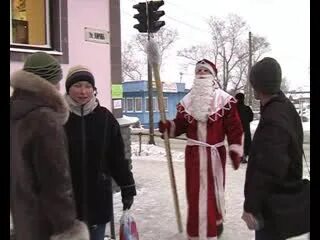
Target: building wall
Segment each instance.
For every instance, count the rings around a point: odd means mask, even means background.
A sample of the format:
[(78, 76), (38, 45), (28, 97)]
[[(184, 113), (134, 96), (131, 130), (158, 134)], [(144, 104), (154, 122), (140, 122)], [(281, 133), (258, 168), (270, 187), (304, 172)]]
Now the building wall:
[[(147, 106), (146, 101), (148, 97), (147, 85), (147, 81), (134, 81), (132, 82), (124, 82), (124, 98), (131, 98), (142, 97), (142, 112), (130, 112), (124, 111), (124, 115), (134, 117), (138, 117), (142, 126), (145, 128), (149, 128), (149, 112), (145, 110)], [(176, 114), (176, 106), (183, 97), (185, 96), (187, 92), (184, 84), (179, 84), (178, 82), (177, 87), (178, 92), (163, 92), (164, 97), (168, 98), (168, 109), (166, 112), (166, 118), (171, 119), (175, 118)], [(157, 128), (160, 120), (160, 114), (158, 110), (154, 107), (153, 115), (154, 121), (154, 127)], [(157, 92), (153, 90), (153, 97), (157, 99)]]
[[(98, 96), (100, 103), (110, 109), (111, 109), (111, 86), (110, 65), (111, 67), (110, 58), (110, 45), (85, 41), (85, 35), (84, 28), (86, 27), (109, 31), (109, 5), (110, 1), (102, 0), (68, 0), (68, 44), (69, 64), (62, 64), (63, 74), (62, 87), (65, 83), (65, 80), (69, 67), (78, 64), (80, 64), (88, 66), (94, 74), (98, 91)], [(11, 73), (22, 68), (23, 65), (23, 61), (10, 61), (10, 71)], [(60, 90), (64, 93), (65, 91), (64, 86)]]
[(110, 67), (110, 45), (84, 41), (84, 28), (86, 27), (104, 30), (109, 30), (109, 1), (103, 0), (68, 0), (68, 14), (69, 36), (69, 66), (64, 65), (64, 73), (66, 73), (70, 65), (82, 64), (88, 66), (94, 74), (98, 91), (98, 96), (100, 103), (110, 109), (111, 107), (111, 90)]

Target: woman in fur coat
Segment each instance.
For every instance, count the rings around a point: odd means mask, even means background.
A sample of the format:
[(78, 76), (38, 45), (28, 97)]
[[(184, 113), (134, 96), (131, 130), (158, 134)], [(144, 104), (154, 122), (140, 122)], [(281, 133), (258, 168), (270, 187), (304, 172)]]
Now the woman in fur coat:
[(75, 66), (69, 70), (66, 81), (66, 99), (70, 108), (70, 116), (65, 126), (69, 144), (69, 156), (78, 217), (88, 223), (91, 240), (103, 240), (105, 231), (106, 223), (111, 220), (113, 206), (112, 205), (112, 191), (111, 176), (121, 188), (122, 201), (124, 209), (129, 209), (133, 202), (134, 195), (136, 195), (135, 184), (128, 160), (124, 157), (124, 143), (120, 131), (120, 127), (117, 121), (110, 111), (100, 105), (95, 96), (95, 82), (94, 77), (88, 68), (81, 66)]
[(23, 70), (15, 72), (11, 78), (11, 85), (14, 89), (10, 103), (10, 205), (15, 236), (15, 240), (89, 240), (89, 235), (85, 224), (76, 219), (76, 213), (73, 196), (65, 138), (63, 126), (69, 115), (67, 104), (57, 88), (62, 77), (62, 71), (59, 63), (51, 56), (42, 52), (38, 52), (29, 56), (24, 64)]

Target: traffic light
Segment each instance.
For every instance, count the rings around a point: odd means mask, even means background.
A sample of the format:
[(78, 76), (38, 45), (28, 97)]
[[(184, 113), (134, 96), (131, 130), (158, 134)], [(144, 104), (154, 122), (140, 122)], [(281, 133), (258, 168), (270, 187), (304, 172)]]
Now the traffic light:
[(165, 11), (158, 11), (159, 8), (163, 5), (164, 5), (164, 1), (150, 1), (148, 4), (149, 25), (149, 32), (154, 33), (158, 31), (161, 27), (165, 25), (165, 21), (158, 21), (164, 14), (165, 16)]
[[(148, 3), (144, 2), (139, 3), (133, 6), (133, 8), (137, 9), (139, 13), (134, 15), (134, 19), (135, 17), (139, 22), (139, 24), (135, 24), (134, 26), (139, 32), (143, 33), (147, 33), (149, 29), (149, 33), (154, 33), (158, 31), (161, 27), (165, 25), (165, 21), (157, 21), (166, 13), (163, 11), (158, 11), (159, 8), (163, 5), (164, 5), (164, 1), (149, 1)], [(148, 6), (148, 13), (146, 7), (146, 6)], [(148, 14), (148, 19), (147, 17)]]
[(139, 24), (135, 24), (133, 27), (137, 29), (138, 31), (142, 33), (146, 33), (148, 32), (147, 21), (146, 4), (146, 2), (142, 2), (144, 3), (139, 3), (133, 6), (133, 8), (137, 9), (139, 13), (134, 15), (134, 19), (135, 17), (139, 22)]

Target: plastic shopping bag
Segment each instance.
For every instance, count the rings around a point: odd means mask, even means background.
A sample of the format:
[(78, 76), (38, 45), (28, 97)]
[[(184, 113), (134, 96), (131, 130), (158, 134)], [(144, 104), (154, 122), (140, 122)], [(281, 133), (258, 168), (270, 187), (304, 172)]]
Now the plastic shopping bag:
[(124, 210), (120, 220), (120, 240), (139, 240), (138, 232), (137, 230), (136, 223), (132, 215), (129, 210)]

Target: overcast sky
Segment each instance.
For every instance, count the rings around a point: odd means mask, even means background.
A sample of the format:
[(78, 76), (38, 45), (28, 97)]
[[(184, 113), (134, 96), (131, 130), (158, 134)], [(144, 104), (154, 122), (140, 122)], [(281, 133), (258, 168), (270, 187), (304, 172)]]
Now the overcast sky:
[[(303, 86), (309, 88), (310, 84), (309, 70), (310, 62), (310, 0), (202, 0), (193, 1), (185, 0), (167, 0), (160, 10), (165, 10), (165, 15), (161, 19), (166, 22), (166, 26), (178, 30), (179, 38), (170, 51), (170, 55), (166, 61), (161, 78), (165, 81), (179, 81), (180, 77), (179, 72), (185, 72), (182, 79), (189, 87), (192, 83), (194, 66), (183, 70), (183, 63), (187, 60), (176, 56), (176, 51), (194, 45), (209, 42), (210, 36), (206, 21), (210, 16), (219, 17), (225, 17), (230, 13), (234, 13), (242, 17), (247, 23), (253, 35), (256, 34), (266, 37), (267, 41), (271, 44), (271, 51), (266, 54), (277, 59), (282, 67), (283, 76), (287, 78), (292, 89)], [(132, 0), (121, 0), (121, 13), (122, 41), (128, 41), (139, 32), (133, 28), (133, 24), (139, 23), (132, 16), (138, 12), (132, 8), (133, 5), (144, 1)]]

